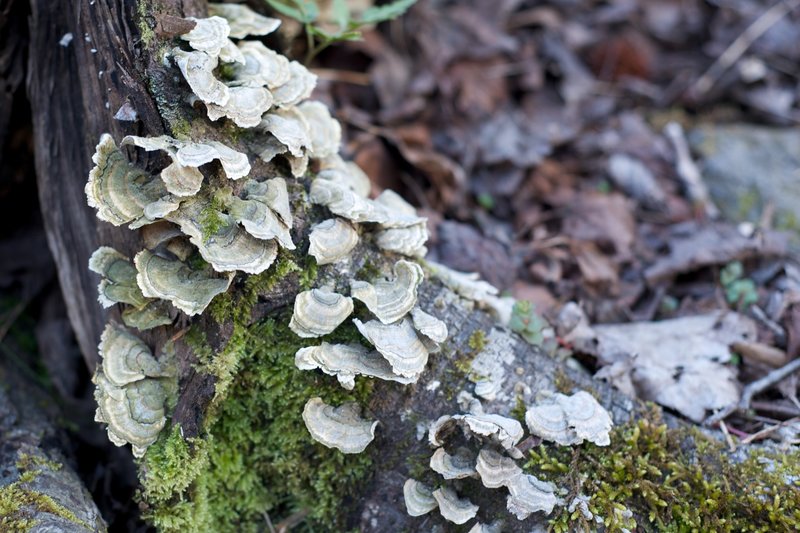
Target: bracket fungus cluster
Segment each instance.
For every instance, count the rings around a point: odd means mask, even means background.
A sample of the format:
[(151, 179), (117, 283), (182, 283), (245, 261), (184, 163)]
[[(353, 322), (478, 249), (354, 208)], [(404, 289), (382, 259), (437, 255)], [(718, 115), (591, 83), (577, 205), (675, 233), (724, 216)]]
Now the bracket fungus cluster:
[[(469, 413), (442, 416), (431, 424), (428, 431), (428, 441), (435, 449), (430, 461), (430, 468), (446, 481), (436, 491), (414, 479), (408, 479), (404, 486), (404, 495), (407, 511), (412, 516), (420, 516), (438, 507), (443, 518), (457, 524), (465, 523), (477, 515), (479, 508), (466, 498), (459, 498), (459, 480), (478, 479), (486, 489), (507, 489), (506, 509), (520, 521), (537, 512), (551, 513), (556, 505), (564, 505), (555, 486), (523, 471), (516, 461), (524, 457), (516, 446), (524, 437), (524, 429), (518, 421), (500, 415), (484, 413), (481, 403), (469, 393), (461, 392), (457, 400)], [(609, 444), (610, 417), (589, 393), (581, 391), (571, 396), (553, 394), (547, 402), (531, 407), (526, 414), (526, 420), (533, 435), (567, 444), (578, 444), (586, 440), (602, 445)], [(563, 427), (557, 441), (554, 430), (545, 435), (540, 426), (552, 427), (555, 418)], [(447, 450), (459, 441), (458, 427), (467, 444), (458, 445), (451, 454)], [(491, 530), (493, 526), (477, 523), (472, 529), (476, 531)], [(477, 443), (478, 449), (474, 449), (473, 441)], [(555, 409), (561, 414), (556, 416)]]
[[(409, 385), (418, 381), (430, 358), (449, 337), (446, 323), (419, 307), (418, 290), (426, 275), (416, 260), (426, 255), (427, 221), (397, 194), (386, 190), (373, 199), (369, 179), (358, 167), (338, 156), (342, 128), (323, 104), (308, 100), (317, 78), (301, 65), (246, 36), (273, 33), (280, 23), (238, 4), (211, 4), (209, 19), (190, 19), (193, 26), (167, 54), (191, 90), (190, 103), (201, 103), (209, 123), (225, 121), (250, 132), (234, 148), (217, 140), (127, 136), (120, 145), (162, 154), (166, 165), (155, 173), (135, 165), (107, 133), (100, 137), (86, 189), (87, 200), (102, 221), (140, 231), (144, 248), (127, 256), (109, 247), (98, 248), (88, 267), (101, 276), (98, 301), (105, 307), (118, 306), (124, 326), (141, 330), (172, 325), (181, 313), (189, 317), (203, 313), (215, 297), (229, 290), (236, 276), (259, 275), (272, 267), (280, 249), (301, 251), (306, 244), (293, 242), (294, 217), (286, 178), (252, 170), (281, 157), (296, 179), (314, 169), (307, 196), (299, 193), (327, 217), (308, 230), (308, 254), (320, 265), (346, 264), (362, 238), (395, 259), (392, 268), (371, 279), (339, 279), (334, 287), (320, 283), (296, 294), (289, 329), (302, 339), (320, 339), (295, 351), (295, 366), (302, 371), (321, 371), (352, 391), (357, 375)], [(558, 502), (554, 487), (522, 472), (516, 462), (524, 429), (515, 419), (484, 412), (476, 399), (467, 413), (443, 416), (431, 425), (428, 439), (435, 449), (429, 466), (446, 481), (434, 489), (409, 478), (403, 489), (410, 515), (419, 516), (438, 508), (445, 520), (461, 525), (476, 517), (479, 507), (459, 494), (461, 483), (479, 480), (487, 489), (507, 488), (507, 509), (520, 520), (537, 511), (550, 512)], [(116, 445), (132, 444), (135, 456), (142, 456), (165, 426), (176, 378), (171, 368), (171, 341), (157, 357), (139, 336), (116, 322), (108, 322), (99, 346), (102, 362), (95, 375), (98, 421), (107, 424), (109, 437)], [(583, 442), (607, 443), (611, 420), (590, 395), (580, 393), (570, 397), (559, 395), (528, 410), (525, 418), (532, 433), (563, 443)], [(374, 438), (379, 421), (362, 417), (362, 407), (353, 401), (333, 406), (316, 396), (307, 400), (301, 416), (313, 440), (347, 454), (362, 453)], [(428, 262), (431, 272), (455, 292), (504, 316), (511, 308), (494, 287), (476, 277)], [(322, 340), (350, 319), (362, 341), (338, 344)], [(454, 428), (460, 428), (467, 442), (480, 446), (450, 446)], [(499, 526), (476, 523), (470, 532), (497, 531)], [(293, 192), (307, 183), (291, 181)]]
[(560, 445), (575, 445), (587, 440), (599, 446), (606, 446), (610, 444), (610, 432), (613, 424), (610, 415), (597, 401), (592, 395), (584, 391), (580, 391), (570, 396), (556, 393), (544, 401), (528, 408), (525, 414), (525, 421), (531, 433), (549, 441), (553, 441)]
[(169, 388), (168, 353), (159, 360), (155, 359), (145, 343), (118, 324), (109, 323), (102, 334), (99, 350), (102, 360), (93, 378), (96, 385), (95, 396), (98, 405), (94, 420), (107, 424), (108, 438), (119, 447), (130, 442), (135, 457), (141, 457), (148, 446), (154, 442), (166, 422), (165, 404)]

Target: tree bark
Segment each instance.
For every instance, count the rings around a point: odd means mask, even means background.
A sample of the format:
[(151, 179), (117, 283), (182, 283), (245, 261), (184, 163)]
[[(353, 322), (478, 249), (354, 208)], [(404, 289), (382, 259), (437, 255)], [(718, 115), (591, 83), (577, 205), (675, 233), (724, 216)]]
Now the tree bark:
[[(113, 246), (125, 254), (141, 250), (136, 232), (99, 222), (86, 200), (84, 189), (92, 163), (91, 158), (101, 133), (111, 133), (117, 141), (124, 135), (161, 135), (166, 130), (156, 101), (150, 93), (150, 86), (173, 76), (153, 59), (156, 42), (144, 43), (137, 25), (139, 4), (147, 15), (203, 16), (207, 4), (200, 0), (63, 0), (31, 0), (27, 89), (33, 115), (36, 171), (40, 202), (50, 249), (57, 266), (59, 280), (70, 319), (87, 365), (93, 369), (97, 361), (97, 344), (108, 315), (97, 303), (97, 279), (87, 268), (89, 256), (101, 243)], [(126, 103), (136, 111), (137, 119), (133, 122), (117, 120), (113, 116)], [(145, 155), (137, 164), (147, 167), (156, 156)]]

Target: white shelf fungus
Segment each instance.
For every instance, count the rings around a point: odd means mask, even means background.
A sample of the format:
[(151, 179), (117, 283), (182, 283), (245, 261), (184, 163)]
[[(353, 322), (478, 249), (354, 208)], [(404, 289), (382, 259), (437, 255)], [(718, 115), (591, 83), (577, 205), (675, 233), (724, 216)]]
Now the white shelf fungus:
[(118, 303), (124, 303), (139, 307), (146, 305), (148, 301), (136, 283), (136, 269), (127, 257), (110, 247), (99, 247), (91, 256), (89, 262), (89, 269), (103, 277), (98, 287), (98, 301), (104, 308), (108, 308)]
[(188, 315), (192, 316), (203, 312), (215, 296), (227, 291), (233, 278), (233, 273), (223, 276), (218, 275), (209, 267), (194, 269), (179, 260), (168, 259), (154, 254), (148, 250), (143, 250), (137, 254), (134, 260), (137, 272), (137, 282), (144, 295), (153, 298), (158, 298), (169, 301), (179, 309)]
[(125, 156), (117, 147), (112, 137), (108, 134), (102, 134), (92, 159), (95, 165), (90, 172), (88, 181), (85, 187), (88, 205), (96, 209), (98, 218), (117, 226), (128, 223), (130, 228), (134, 229), (152, 222), (153, 218), (148, 216), (148, 208), (152, 208), (160, 214), (172, 211), (177, 208), (179, 204), (170, 202), (168, 192), (161, 180), (132, 165)]
[(389, 280), (379, 280), (371, 284), (364, 281), (351, 280), (351, 295), (364, 303), (371, 312), (384, 324), (390, 324), (402, 318), (413, 309), (417, 301), (417, 289), (425, 277), (419, 264), (403, 260), (396, 262), (393, 269), (395, 279)]
[(353, 320), (361, 334), (386, 358), (395, 373), (405, 377), (415, 377), (422, 373), (428, 361), (428, 351), (416, 335), (411, 322), (407, 317), (399, 322), (387, 325), (375, 320), (364, 323), (357, 319)]
[(229, 90), (230, 96), (225, 105), (207, 104), (207, 115), (210, 120), (215, 121), (223, 117), (231, 119), (238, 126), (244, 128), (252, 128), (259, 125), (262, 115), (273, 105), (273, 96), (266, 88), (258, 87), (231, 87)]
[(147, 346), (137, 337), (114, 323), (106, 325), (98, 349), (102, 360), (92, 380), (96, 384), (95, 397), (98, 404), (95, 420), (107, 424), (108, 438), (118, 447), (130, 442), (135, 457), (141, 457), (148, 446), (154, 442), (166, 422), (164, 405), (166, 400), (164, 387), (158, 378), (167, 376), (159, 362), (155, 359)]
[(295, 108), (276, 109), (265, 115), (261, 120), (260, 127), (274, 136), (281, 143), (286, 146), (290, 154), (296, 157), (302, 157), (305, 153), (305, 148), (310, 147), (311, 141), (309, 126), (304, 116)]
[(172, 53), (175, 62), (195, 95), (203, 102), (224, 106), (230, 98), (230, 92), (228, 86), (216, 78), (213, 71), (218, 66), (218, 58), (201, 51), (185, 51), (178, 48), (173, 48)]
[(427, 253), (427, 249), (425, 245), (429, 237), (427, 226), (427, 222), (421, 222), (407, 227), (390, 228), (377, 232), (375, 241), (378, 247), (384, 250), (397, 253), (411, 257), (423, 258)]
[(189, 45), (195, 50), (205, 52), (212, 56), (218, 56), (223, 47), (229, 42), (228, 38), (230, 31), (229, 23), (223, 18), (215, 16), (210, 17), (201, 19), (190, 17), (186, 19), (195, 22), (194, 28), (187, 33), (182, 35), (181, 39), (189, 42)]
[(321, 289), (313, 289), (299, 293), (295, 298), (293, 314), (289, 326), (292, 331), (299, 336), (305, 338), (321, 336), (332, 332), (352, 313), (354, 308), (352, 299), (337, 293)]
[(371, 189), (371, 181), (364, 171), (352, 161), (344, 161), (337, 153), (320, 160), (320, 171), (317, 175), (317, 179), (324, 179), (338, 183), (345, 186), (358, 195), (364, 198), (369, 196)]
[(476, 466), (476, 470), (479, 475), (484, 486), (488, 488), (498, 488), (506, 486), (510, 483), (512, 478), (516, 477), (522, 474), (522, 470), (512, 458), (507, 457), (488, 448), (484, 448), (479, 452)]
[(271, 198), (269, 188), (266, 182), (248, 181), (242, 192), (244, 199), (232, 195), (229, 188), (218, 191), (216, 198), (223, 204), (229, 215), (242, 225), (245, 230), (252, 236), (262, 240), (268, 240), (275, 239), (284, 248), (291, 250), (296, 249), (290, 234), (291, 226), (284, 223), (284, 217), (291, 221), (291, 216), (288, 210), (288, 197), (285, 192), (285, 183), (282, 179), (268, 180), (282, 184), (287, 205), (285, 211), (282, 205), (278, 205), (279, 214), (272, 205), (276, 205), (276, 198)]
[(89, 270), (101, 274), (102, 278), (98, 286), (98, 300), (103, 307), (107, 308), (119, 303), (126, 304), (122, 311), (121, 316), (125, 325), (143, 330), (172, 323), (172, 318), (164, 302), (146, 297), (142, 292), (136, 281), (136, 268), (129, 259), (110, 247), (100, 247), (91, 256), (89, 262)]
[(479, 508), (478, 506), (473, 504), (469, 499), (463, 498), (459, 498), (455, 490), (449, 487), (442, 487), (432, 492), (433, 496), (438, 504), (440, 512), (443, 518), (456, 524), (463, 524), (475, 517)]
[(553, 441), (561, 445), (581, 444), (585, 439), (602, 447), (611, 443), (609, 434), (613, 424), (609, 414), (588, 392), (580, 391), (570, 396), (556, 393), (552, 397), (537, 405), (531, 406), (525, 414), (525, 420), (530, 432), (546, 440)]
[(531, 513), (540, 511), (550, 514), (558, 501), (555, 495), (555, 487), (551, 484), (540, 480), (534, 476), (524, 474), (514, 477), (507, 486), (510, 494), (507, 500), (507, 509), (520, 520), (526, 519)]
[(408, 514), (413, 517), (421, 516), (429, 512), (438, 507), (438, 503), (433, 496), (432, 491), (429, 487), (418, 481), (413, 479), (407, 479), (403, 487), (404, 500)]
[(275, 31), (281, 24), (280, 20), (263, 16), (257, 13), (245, 5), (241, 4), (219, 3), (209, 3), (209, 15), (221, 17), (227, 20), (230, 28), (230, 37), (237, 39), (241, 39), (249, 35), (260, 36), (266, 35)]
[(309, 71), (300, 63), (296, 61), (289, 61), (289, 68), (290, 75), (288, 81), (277, 87), (273, 91), (274, 100), (276, 105), (285, 108), (296, 105), (303, 100), (309, 97), (316, 85), (317, 76)]
[(183, 202), (180, 210), (170, 215), (168, 219), (179, 225), (182, 231), (198, 249), (202, 257), (218, 272), (228, 272), (238, 270), (252, 274), (261, 273), (271, 266), (277, 256), (277, 243), (272, 240), (261, 240), (254, 237), (241, 228), (233, 217), (219, 211), (216, 215), (221, 224), (212, 235), (203, 235), (203, 221), (208, 212), (208, 202), (195, 198)]
[(339, 407), (335, 407), (325, 404), (318, 396), (307, 401), (302, 414), (302, 417), (308, 430), (314, 439), (329, 448), (335, 448), (346, 454), (361, 453), (374, 438), (374, 433), (378, 422), (365, 420), (360, 417), (360, 409), (357, 403), (345, 403)]
[(258, 41), (243, 41), (238, 44), (238, 48), (243, 55), (245, 60), (244, 65), (235, 67), (231, 85), (253, 87), (265, 87), (273, 89), (287, 82), (290, 78), (289, 59), (268, 48), (262, 43)]
[(316, 101), (306, 101), (298, 105), (298, 109), (305, 118), (308, 125), (311, 138), (310, 149), (311, 155), (316, 158), (325, 158), (338, 153), (341, 140), (341, 127), (338, 121), (332, 117), (327, 106), (320, 102)]
[(310, 202), (326, 206), (333, 213), (357, 223), (371, 222), (380, 223), (388, 220), (388, 215), (384, 207), (356, 193), (346, 185), (338, 182), (318, 177), (312, 183), (309, 196)]
[(524, 433), (522, 426), (518, 421), (500, 415), (479, 413), (481, 414), (468, 414), (444, 415), (434, 422), (429, 429), (429, 440), (432, 445), (437, 447), (445, 445), (442, 438), (454, 424), (459, 425), (467, 435), (471, 434), (488, 438), (496, 442), (513, 457), (520, 459), (521, 453), (515, 446), (521, 439)]
[(359, 235), (355, 228), (345, 220), (338, 218), (331, 218), (323, 221), (312, 227), (309, 239), (309, 254), (315, 258), (318, 265), (334, 263), (347, 257), (359, 242)]
[(443, 343), (447, 338), (448, 332), (446, 324), (441, 320), (425, 312), (418, 307), (414, 307), (411, 312), (412, 319), (414, 327), (420, 334), (436, 343)]
[(352, 390), (355, 385), (355, 376), (360, 375), (407, 384), (415, 382), (417, 377), (411, 378), (403, 377), (393, 373), (391, 366), (379, 353), (358, 344), (331, 344), (323, 342), (321, 345), (302, 348), (295, 354), (295, 365), (302, 370), (320, 369), (326, 374), (336, 376), (339, 382), (345, 389)]
[(467, 449), (462, 447), (458, 449), (454, 455), (447, 454), (444, 448), (439, 448), (435, 451), (430, 460), (430, 468), (442, 476), (446, 480), (467, 478), (476, 475), (475, 462), (475, 456)]

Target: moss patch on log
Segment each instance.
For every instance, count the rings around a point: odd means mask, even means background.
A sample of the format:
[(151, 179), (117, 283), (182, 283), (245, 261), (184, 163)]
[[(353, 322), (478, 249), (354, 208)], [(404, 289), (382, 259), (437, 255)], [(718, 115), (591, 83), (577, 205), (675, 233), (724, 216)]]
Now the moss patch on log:
[(370, 475), (372, 459), (369, 453), (346, 455), (315, 442), (306, 429), (301, 414), (307, 400), (318, 395), (334, 405), (354, 400), (363, 406), (368, 406), (372, 388), (371, 380), (359, 379), (353, 392), (342, 389), (335, 377), (297, 369), (294, 364), (295, 353), (300, 348), (322, 342), (358, 342), (360, 335), (353, 324), (343, 324), (333, 333), (320, 339), (301, 339), (288, 329), (290, 309), (252, 325), (247, 325), (259, 295), (292, 272), (306, 278), (313, 278), (316, 265), (312, 263), (301, 269), (289, 254), (284, 254), (268, 272), (257, 276), (249, 276), (235, 293), (222, 295), (210, 307), (211, 316), (218, 321), (233, 320), (233, 332), (223, 352), (214, 353), (205, 341), (199, 328), (189, 332), (187, 341), (199, 357), (202, 370), (217, 376), (216, 392), (206, 423), (203, 438), (185, 440), (177, 427), (163, 433), (159, 441), (149, 448), (143, 460), (141, 501), (147, 506), (145, 514), (162, 531), (262, 531), (268, 529), (266, 516), (273, 524), (295, 513), (307, 513), (306, 522), (329, 530), (340, 529), (347, 498)]
[[(741, 461), (734, 460), (721, 443), (693, 428), (668, 429), (656, 412), (651, 412), (646, 418), (613, 429), (610, 447), (599, 447), (588, 443), (577, 447), (541, 446), (531, 451), (525, 470), (568, 490), (567, 503), (580, 494), (589, 497), (588, 508), (595, 517), (600, 517), (607, 531), (640, 530), (741, 532), (796, 531), (800, 529), (800, 452), (784, 452), (754, 451)], [(576, 509), (572, 512), (561, 506), (550, 522), (553, 531), (595, 531), (599, 525)]]
[(27, 531), (35, 527), (38, 522), (33, 515), (44, 513), (54, 515), (89, 529), (89, 525), (78, 518), (75, 514), (48, 495), (36, 491), (27, 486), (32, 482), (45, 470), (58, 470), (62, 468), (62, 464), (40, 457), (21, 453), (16, 465), (19, 473), (18, 479), (0, 488), (0, 530), (4, 531), (19, 532)]

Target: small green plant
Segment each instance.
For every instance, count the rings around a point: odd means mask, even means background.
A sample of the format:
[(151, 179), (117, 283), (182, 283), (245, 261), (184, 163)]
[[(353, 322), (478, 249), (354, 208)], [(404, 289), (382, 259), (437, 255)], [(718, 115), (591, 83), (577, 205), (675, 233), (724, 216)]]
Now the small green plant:
[(320, 11), (318, 3), (312, 0), (265, 0), (274, 10), (303, 24), (307, 40), (307, 50), (304, 63), (308, 65), (319, 53), (336, 42), (361, 40), (361, 29), (366, 26), (394, 19), (404, 14), (418, 0), (396, 0), (387, 4), (368, 8), (355, 18), (347, 4), (347, 0), (331, 0), (331, 22), (338, 28), (332, 32), (324, 28), (319, 22), (329, 22), (320, 20)]
[(535, 313), (535, 305), (528, 301), (521, 300), (514, 303), (512, 314), (509, 326), (513, 331), (521, 335), (529, 344), (536, 345), (540, 345), (544, 342), (543, 332), (549, 325), (545, 319), (539, 315)]
[(748, 278), (744, 278), (744, 269), (742, 263), (738, 261), (734, 261), (725, 266), (720, 273), (720, 282), (725, 292), (725, 296), (728, 303), (742, 308), (746, 308), (758, 302), (758, 292), (754, 281)]

